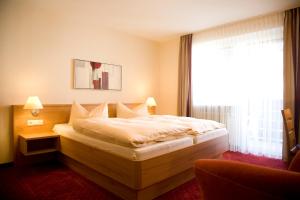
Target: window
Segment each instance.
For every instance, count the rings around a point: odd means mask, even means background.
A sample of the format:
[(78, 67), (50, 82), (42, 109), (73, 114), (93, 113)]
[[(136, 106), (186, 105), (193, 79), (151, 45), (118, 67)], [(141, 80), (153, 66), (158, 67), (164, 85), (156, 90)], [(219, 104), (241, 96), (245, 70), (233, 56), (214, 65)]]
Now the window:
[(282, 119), (280, 111), (283, 107), (283, 29), (280, 16), (276, 15), (271, 17), (277, 22), (270, 25), (270, 17), (267, 20), (263, 18), (250, 23), (252, 25), (259, 24), (253, 28), (248, 28), (249, 23), (236, 28), (241, 28), (236, 32), (232, 31), (232, 26), (229, 31), (222, 29), (216, 37), (212, 37), (208, 39), (203, 37), (207, 33), (194, 36), (193, 40), (192, 55), (192, 116), (195, 117), (215, 120), (226, 124), (229, 134), (230, 150), (279, 158), (282, 156)]

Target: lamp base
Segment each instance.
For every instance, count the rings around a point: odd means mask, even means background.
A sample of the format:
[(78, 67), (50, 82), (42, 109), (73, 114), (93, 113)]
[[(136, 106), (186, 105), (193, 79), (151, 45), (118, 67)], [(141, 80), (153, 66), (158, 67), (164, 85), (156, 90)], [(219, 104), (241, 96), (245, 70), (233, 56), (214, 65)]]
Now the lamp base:
[(156, 109), (155, 108), (157, 107), (153, 106), (148, 106), (148, 113), (151, 115), (155, 115), (156, 113)]
[(37, 117), (39, 115), (40, 111), (39, 109), (33, 109), (32, 108), (31, 113), (34, 117)]

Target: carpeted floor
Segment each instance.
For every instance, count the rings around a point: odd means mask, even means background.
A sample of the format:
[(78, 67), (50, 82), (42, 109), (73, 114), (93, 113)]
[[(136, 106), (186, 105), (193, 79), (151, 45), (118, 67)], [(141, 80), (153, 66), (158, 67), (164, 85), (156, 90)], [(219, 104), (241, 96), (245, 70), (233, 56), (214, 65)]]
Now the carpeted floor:
[[(106, 200), (119, 199), (119, 198), (79, 175), (68, 168), (58, 163), (37, 165), (33, 167), (20, 168), (14, 167), (10, 167), (0, 168), (0, 199), (3, 200), (96, 200)], [(276, 168), (285, 169), (287, 168), (286, 164), (280, 160), (227, 151), (223, 155), (223, 159), (229, 160), (233, 160)], [(157, 198), (157, 199), (178, 200), (187, 199), (191, 200), (200, 198), (200, 192), (196, 180), (194, 179), (175, 189)]]

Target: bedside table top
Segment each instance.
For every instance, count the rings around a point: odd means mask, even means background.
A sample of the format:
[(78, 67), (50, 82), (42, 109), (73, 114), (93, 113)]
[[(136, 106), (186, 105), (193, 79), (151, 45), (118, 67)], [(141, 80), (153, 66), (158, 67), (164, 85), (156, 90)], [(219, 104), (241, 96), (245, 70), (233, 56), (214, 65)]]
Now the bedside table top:
[(19, 134), (19, 136), (27, 140), (41, 139), (46, 138), (52, 138), (59, 137), (59, 134), (57, 134), (51, 131), (47, 132), (33, 133)]

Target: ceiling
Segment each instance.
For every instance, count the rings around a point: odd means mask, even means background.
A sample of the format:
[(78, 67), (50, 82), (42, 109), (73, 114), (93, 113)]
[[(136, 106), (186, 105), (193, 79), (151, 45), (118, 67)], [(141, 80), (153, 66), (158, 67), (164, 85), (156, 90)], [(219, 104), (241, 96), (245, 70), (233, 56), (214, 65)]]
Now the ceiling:
[(300, 0), (65, 0), (63, 1), (37, 1), (43, 3), (47, 2), (47, 8), (51, 7), (57, 9), (69, 14), (72, 19), (77, 21), (84, 20), (88, 20), (92, 23), (107, 26), (114, 29), (132, 34), (148, 39), (156, 41), (164, 41), (186, 33), (195, 32), (212, 27), (257, 16), (262, 15), (295, 7), (300, 4)]

